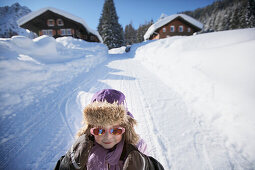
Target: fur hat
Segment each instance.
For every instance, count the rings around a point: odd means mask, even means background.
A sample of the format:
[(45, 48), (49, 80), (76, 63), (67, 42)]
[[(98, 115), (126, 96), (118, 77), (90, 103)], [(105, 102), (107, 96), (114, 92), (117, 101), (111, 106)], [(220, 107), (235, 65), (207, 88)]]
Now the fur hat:
[(124, 106), (122, 105), (118, 105), (116, 102), (112, 104), (105, 101), (106, 102), (97, 102), (97, 101), (90, 104), (86, 107), (85, 108), (83, 113), (84, 119), (84, 123), (96, 126), (101, 126), (103, 127), (111, 125), (115, 125), (126, 124), (128, 121), (128, 115), (126, 114), (126, 110)]
[(136, 121), (131, 113), (127, 111), (127, 109), (124, 105), (125, 98), (124, 94), (116, 90), (112, 89), (105, 89), (99, 92), (98, 92), (94, 95), (92, 99), (92, 103), (91, 103), (85, 107), (83, 114), (83, 118), (84, 127), (78, 132), (78, 136), (80, 136), (84, 134), (90, 135), (90, 128), (100, 126), (104, 127), (110, 125), (118, 125), (123, 126), (126, 130), (124, 134), (125, 142), (128, 143), (135, 144), (138, 142), (139, 138), (134, 129), (135, 124), (136, 126)]

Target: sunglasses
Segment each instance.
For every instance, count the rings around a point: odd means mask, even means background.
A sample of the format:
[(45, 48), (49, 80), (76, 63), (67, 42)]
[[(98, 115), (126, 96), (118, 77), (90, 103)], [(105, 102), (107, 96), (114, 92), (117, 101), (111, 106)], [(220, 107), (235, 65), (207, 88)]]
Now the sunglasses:
[(106, 131), (106, 130), (110, 130), (108, 132), (113, 135), (120, 135), (124, 133), (125, 132), (125, 128), (121, 127), (116, 127), (108, 129), (96, 127), (91, 129), (90, 128), (90, 133), (95, 136), (96, 135), (104, 135)]

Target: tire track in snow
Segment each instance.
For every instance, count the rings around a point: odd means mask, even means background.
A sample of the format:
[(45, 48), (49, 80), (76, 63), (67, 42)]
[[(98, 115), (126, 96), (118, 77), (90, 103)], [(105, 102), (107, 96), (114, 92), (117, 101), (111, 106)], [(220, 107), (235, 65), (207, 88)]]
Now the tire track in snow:
[[(107, 86), (111, 86), (110, 87), (121, 91), (124, 92), (128, 100), (128, 98), (133, 98), (127, 102), (130, 105), (132, 106), (127, 108), (133, 108), (133, 106), (137, 107), (137, 105), (132, 103), (142, 103), (142, 99), (136, 96), (139, 96), (136, 92), (140, 90), (136, 83), (137, 80), (134, 79), (134, 77), (131, 72), (126, 70), (130, 70), (130, 68), (126, 68), (122, 63), (120, 67), (113, 66), (113, 63), (115, 63), (115, 61), (113, 61), (108, 64), (108, 67), (113, 68), (113, 70), (119, 70), (119, 72), (110, 72), (106, 74), (102, 80), (103, 83), (97, 84), (96, 83), (93, 89), (95, 88), (99, 90), (106, 88), (110, 88)], [(142, 122), (142, 125), (145, 124), (147, 125), (143, 128), (144, 130), (148, 129), (145, 133), (147, 134), (147, 138), (149, 137), (148, 143), (149, 141), (151, 146), (155, 148), (157, 142), (158, 141), (154, 142), (153, 137), (151, 137), (151, 132), (149, 127), (149, 123), (146, 121)], [(143, 107), (144, 109), (143, 104), (139, 104), (138, 108), (139, 108), (137, 112), (132, 112), (132, 109), (131, 111), (134, 115), (137, 120), (137, 118), (135, 114), (138, 112), (142, 112), (140, 113), (147, 112), (142, 109), (142, 111), (138, 111)], [(156, 150), (157, 149), (154, 149), (155, 152), (152, 154), (156, 155)], [(113, 77), (117, 77), (117, 79), (113, 79)], [(117, 59), (116, 56), (115, 59)], [(140, 124), (140, 122), (137, 123)], [(123, 69), (124, 66), (124, 71)]]
[(213, 167), (208, 156), (208, 152), (205, 146), (204, 141), (205, 143), (204, 136), (200, 133), (202, 132), (195, 132), (193, 136), (194, 137), (193, 142), (196, 153), (198, 158), (203, 158), (207, 161), (205, 161), (206, 165), (209, 170), (213, 170)]
[[(15, 142), (14, 143), (12, 146), (12, 147), (5, 156), (4, 162), (1, 162), (1, 167), (5, 168), (11, 166), (16, 166), (18, 165), (10, 164), (9, 165), (7, 164), (11, 161), (9, 160), (16, 160), (13, 158), (16, 158), (20, 156), (22, 152), (26, 151), (24, 152), (30, 151), (29, 146), (35, 139), (40, 139), (40, 134), (44, 128), (45, 127), (48, 125), (48, 121), (49, 122), (56, 117), (56, 114), (49, 114), (49, 111), (41, 111), (39, 112), (43, 114), (40, 116), (36, 115), (29, 119), (28, 119), (26, 123), (30, 126), (26, 126), (25, 129), (22, 129), (21, 133), (20, 133), (14, 137), (16, 138), (11, 142)], [(37, 109), (42, 110), (46, 109), (41, 107), (42, 106), (37, 106)], [(32, 111), (29, 109), (28, 109), (28, 110)], [(32, 124), (29, 123), (32, 122)], [(24, 137), (25, 135), (25, 139)]]
[[(158, 147), (155, 148), (159, 149), (160, 147), (160, 155), (163, 155), (160, 157), (164, 157), (164, 164), (167, 165), (166, 169), (171, 169), (171, 165), (169, 161), (166, 158), (168, 157), (168, 153), (169, 153), (168, 149), (164, 144), (164, 143), (159, 135), (155, 135), (158, 134), (160, 134), (158, 129), (154, 122), (151, 113), (152, 115), (152, 109), (151, 109), (149, 104), (143, 96), (144, 96), (144, 93), (139, 83), (137, 81), (137, 85), (141, 91), (141, 93), (140, 98), (142, 102), (143, 100), (145, 104), (144, 105), (147, 111), (148, 115), (149, 116), (144, 116), (146, 119), (147, 127), (149, 127), (150, 128), (152, 132), (151, 134), (153, 137), (151, 138), (158, 141), (153, 143)], [(151, 125), (153, 126), (150, 126)]]
[[(117, 74), (121, 77), (120, 81), (114, 82), (111, 80), (106, 80), (106, 83), (112, 85), (112, 87), (124, 92), (127, 98), (127, 104), (132, 107), (127, 107), (132, 110), (136, 110), (133, 113), (135, 117), (138, 121), (139, 126), (143, 126), (141, 131), (142, 133), (142, 137), (144, 137), (144, 132), (146, 135), (146, 141), (149, 142), (148, 146), (153, 147), (153, 157), (160, 158), (161, 163), (164, 164), (166, 169), (170, 169), (171, 167), (170, 163), (167, 159), (170, 153), (159, 135), (157, 127), (154, 122), (151, 115), (152, 114), (152, 110), (149, 103), (148, 103), (140, 83), (139, 80), (141, 73), (136, 73), (133, 71), (141, 69), (141, 65), (134, 64), (135, 61), (130, 61), (130, 59), (127, 59), (123, 61), (114, 61), (109, 64), (110, 67), (116, 68), (123, 71)], [(129, 80), (125, 80), (125, 75), (128, 75), (136, 79), (131, 81)], [(143, 75), (146, 73), (142, 73)], [(125, 64), (120, 63), (126, 63)], [(146, 79), (148, 81), (150, 80)]]
[[(80, 109), (79, 104), (76, 100), (78, 94), (80, 90), (84, 90), (86, 91), (91, 87), (93, 87), (93, 85), (97, 85), (101, 83), (98, 81), (98, 77), (94, 75), (100, 75), (100, 79), (104, 79), (107, 75), (98, 74), (101, 73), (104, 68), (99, 65), (100, 66), (96, 67), (101, 69), (95, 69), (91, 70), (93, 71), (95, 70), (94, 74), (84, 72), (78, 76), (75, 80), (63, 87), (60, 91), (64, 91), (68, 92), (61, 95), (63, 96), (57, 96), (57, 102), (54, 104), (49, 104), (47, 109), (46, 110), (50, 109), (53, 110), (57, 110), (59, 111), (58, 115), (59, 115), (64, 125), (61, 129), (57, 130), (54, 131), (57, 133), (54, 133), (50, 134), (52, 139), (51, 143), (47, 146), (45, 148), (45, 152), (49, 152), (52, 148), (60, 147), (62, 145), (56, 146), (61, 141), (63, 142), (67, 140), (65, 136), (61, 133), (58, 132), (64, 132), (65, 135), (69, 134), (70, 138), (68, 143), (70, 144), (74, 141), (76, 132), (73, 131), (74, 127), (73, 123), (71, 119), (73, 118), (74, 114), (79, 114), (81, 118), (82, 117), (82, 113)], [(47, 164), (50, 163), (46, 161), (50, 158), (47, 157), (50, 156), (44, 153), (41, 153), (41, 156), (38, 156), (35, 166), (42, 164), (45, 165), (45, 169), (47, 169)], [(67, 146), (64, 150), (65, 153), (69, 147)], [(55, 121), (61, 121), (57, 117)], [(51, 157), (54, 158), (54, 154), (52, 155), (51, 153)], [(70, 92), (70, 89), (74, 89), (72, 90)], [(65, 138), (62, 140), (63, 136)], [(78, 121), (81, 122), (82, 120)]]
[[(211, 163), (207, 148), (206, 142), (208, 142), (206, 133), (202, 133), (203, 129), (196, 125), (193, 118), (189, 115), (185, 104), (180, 97), (162, 82), (155, 75), (135, 61), (131, 59), (127, 59), (123, 61), (114, 61), (108, 65), (123, 71), (118, 74), (122, 74), (130, 75), (136, 79), (133, 81), (124, 80), (124, 78), (120, 81), (115, 83), (110, 80), (106, 81), (107, 83), (112, 85), (113, 87), (125, 92), (127, 97), (131, 97), (131, 100), (128, 99), (129, 108), (135, 108), (135, 113), (139, 113), (138, 118), (135, 114), (135, 116), (140, 122), (143, 118), (141, 133), (149, 134), (149, 137), (145, 137), (153, 148), (153, 155), (158, 158), (160, 158), (161, 163), (168, 169), (198, 168), (205, 169), (214, 169)], [(164, 127), (164, 122), (163, 124), (163, 128), (168, 128), (174, 130), (168, 138), (167, 138), (158, 130), (159, 124), (156, 125), (156, 120), (153, 119), (157, 116), (157, 108), (161, 113), (169, 114), (165, 115), (170, 124)], [(182, 158), (187, 151), (186, 157)], [(149, 97), (156, 97), (156, 100)], [(150, 91), (156, 91), (157, 94)], [(172, 124), (173, 127), (168, 126)]]
[[(135, 118), (138, 122), (138, 128), (140, 127), (140, 137), (142, 137), (146, 142), (148, 146), (147, 151), (148, 149), (147, 153), (149, 154), (156, 155), (156, 147), (154, 139), (153, 141), (153, 136), (151, 136), (150, 126), (148, 122), (144, 117), (147, 117), (143, 114), (147, 112), (146, 111), (144, 108), (145, 108), (142, 103), (143, 100), (139, 97), (138, 98), (139, 94), (136, 92), (139, 91), (136, 81), (138, 80), (136, 80), (132, 81), (132, 84), (129, 80), (128, 82), (123, 79), (121, 81), (122, 86), (120, 88), (121, 91), (125, 92), (126, 97), (127, 95), (127, 100), (129, 100), (129, 102), (126, 102), (132, 107), (128, 107), (131, 112), (134, 116)], [(134, 76), (134, 75), (130, 73), (129, 73), (133, 78)], [(137, 130), (139, 131), (139, 129), (136, 129)]]
[[(33, 116), (29, 116), (29, 117), (24, 124), (27, 124), (24, 129), (19, 129), (20, 133), (17, 134), (13, 140), (7, 142), (12, 142), (11, 148), (3, 155), (4, 159), (1, 159), (0, 166), (2, 168), (10, 167), (14, 167), (17, 165), (10, 164), (10, 160), (14, 160), (11, 162), (20, 162), (21, 160), (31, 167), (28, 168), (35, 168), (41, 163), (47, 167), (49, 156), (53, 158), (55, 157), (56, 153), (52, 155), (51, 148), (55, 148), (61, 145), (59, 143), (66, 141), (69, 137), (69, 144), (74, 138), (74, 134), (72, 130), (67, 112), (69, 105), (69, 99), (73, 100), (72, 96), (73, 96), (76, 90), (77, 92), (82, 84), (86, 86), (92, 81), (96, 81), (96, 78), (93, 78), (93, 74), (84, 72), (78, 76), (71, 82), (60, 87), (53, 93), (47, 96), (48, 101), (44, 101), (44, 98), (40, 99), (43, 101), (38, 105), (28, 106), (25, 111), (23, 108), (22, 112)], [(22, 155), (30, 154), (31, 150), (30, 147), (36, 144), (34, 143), (38, 143), (38, 147), (37, 149), (41, 148), (40, 151), (33, 154), (35, 156), (21, 159)], [(52, 129), (47, 131), (51, 134), (48, 134), (42, 139), (41, 137), (46, 133), (45, 128), (52, 127)], [(85, 75), (89, 75), (87, 79), (81, 79)], [(34, 112), (37, 114), (31, 114), (31, 112)], [(58, 132), (64, 132), (64, 135)], [(67, 93), (60, 93), (64, 91)], [(33, 111), (29, 108), (35, 109)], [(91, 83), (89, 87), (92, 87)], [(83, 114), (80, 111), (79, 114)], [(33, 158), (30, 160), (26, 159)], [(62, 150), (67, 150), (63, 148)], [(42, 141), (41, 143), (40, 138)]]
[[(56, 110), (60, 113), (56, 113), (61, 117), (58, 117), (54, 120), (51, 121), (56, 122), (61, 122), (63, 126), (54, 126), (60, 128), (58, 129), (54, 129), (54, 132), (50, 134), (49, 135), (52, 140), (50, 142), (45, 148), (45, 151), (41, 153), (37, 160), (36, 161), (35, 168), (41, 168), (43, 167), (38, 167), (38, 165), (44, 165), (45, 169), (47, 169), (49, 162), (47, 162), (49, 158), (49, 155), (53, 160), (55, 156), (54, 153), (48, 154), (45, 153), (49, 152), (53, 148), (57, 148), (62, 146), (60, 145), (67, 142), (70, 144), (75, 140), (75, 136), (76, 132), (74, 132), (73, 124), (70, 119), (72, 118), (73, 114), (82, 114), (78, 107), (75, 99), (81, 84), (86, 84), (85, 81), (92, 82), (88, 80), (94, 80), (92, 79), (84, 79), (78, 78), (78, 82), (74, 82), (70, 83), (71, 86), (77, 83), (77, 87), (70, 91), (73, 87), (69, 88), (71, 87), (68, 84), (67, 87), (62, 87), (61, 91), (65, 91), (67, 92), (62, 95), (64, 96), (58, 96), (57, 102), (53, 105), (49, 104), (47, 109), (46, 110), (50, 109), (51, 110)], [(70, 109), (74, 103), (77, 107), (77, 109)], [(65, 153), (69, 148), (67, 145), (66, 147), (62, 149)], [(71, 137), (67, 140), (67, 136)], [(53, 161), (52, 165), (54, 166), (55, 164)], [(79, 113), (73, 113), (77, 111)], [(71, 117), (69, 116), (72, 115)]]
[[(137, 95), (140, 96), (140, 101), (144, 101), (142, 103), (144, 102), (143, 107), (147, 109), (145, 109), (148, 115), (144, 115), (146, 122), (147, 125), (152, 133), (149, 133), (153, 136), (152, 138), (154, 142), (153, 142), (157, 149), (155, 155), (160, 155), (159, 157), (163, 158), (165, 159), (160, 162), (165, 165), (164, 169), (171, 169), (172, 165), (171, 164), (168, 160), (167, 158), (169, 157), (170, 153), (169, 149), (167, 148), (162, 140), (163, 139), (159, 132), (157, 126), (153, 120), (152, 113), (153, 115), (153, 111), (151, 108), (150, 104), (147, 100), (145, 96), (146, 96), (144, 90), (141, 85), (140, 79), (139, 79), (135, 81), (135, 82), (138, 89), (137, 91), (141, 94)], [(132, 72), (132, 75), (134, 75), (134, 72)], [(150, 81), (154, 81), (156, 80), (152, 80)], [(139, 76), (134, 76), (137, 77)], [(145, 81), (144, 83), (146, 83)], [(162, 162), (163, 161), (165, 162)]]

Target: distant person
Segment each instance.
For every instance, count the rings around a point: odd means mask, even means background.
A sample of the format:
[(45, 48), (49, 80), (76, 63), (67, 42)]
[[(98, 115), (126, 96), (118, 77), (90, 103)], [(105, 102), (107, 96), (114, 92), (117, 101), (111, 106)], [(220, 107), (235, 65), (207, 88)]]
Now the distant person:
[(105, 89), (98, 92), (94, 95), (90, 104), (85, 107), (83, 115), (84, 117), (84, 126), (78, 133), (78, 138), (66, 154), (67, 155), (61, 157), (58, 161), (55, 168), (57, 170), (75, 169), (88, 170), (123, 170), (163, 169), (162, 165), (153, 158), (143, 154), (146, 152), (147, 146), (135, 131), (134, 126), (136, 125), (136, 121), (131, 113), (127, 109), (125, 106), (125, 95), (119, 91), (112, 89)]

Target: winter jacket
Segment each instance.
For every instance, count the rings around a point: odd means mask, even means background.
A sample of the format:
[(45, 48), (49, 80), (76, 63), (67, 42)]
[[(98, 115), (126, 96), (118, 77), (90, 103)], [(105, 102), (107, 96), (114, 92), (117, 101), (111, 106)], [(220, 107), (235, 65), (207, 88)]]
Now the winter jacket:
[[(87, 169), (86, 165), (90, 151), (93, 146), (93, 141), (89, 139), (86, 135), (81, 135), (66, 154), (59, 159), (56, 165), (55, 170), (73, 170), (78, 169), (85, 170)], [(125, 143), (124, 146), (121, 156), (120, 161), (124, 162), (123, 163), (123, 170), (153, 170), (154, 168), (152, 163), (148, 160), (149, 158), (145, 155), (140, 152), (136, 149), (133, 149), (137, 147), (129, 144), (128, 144)]]

